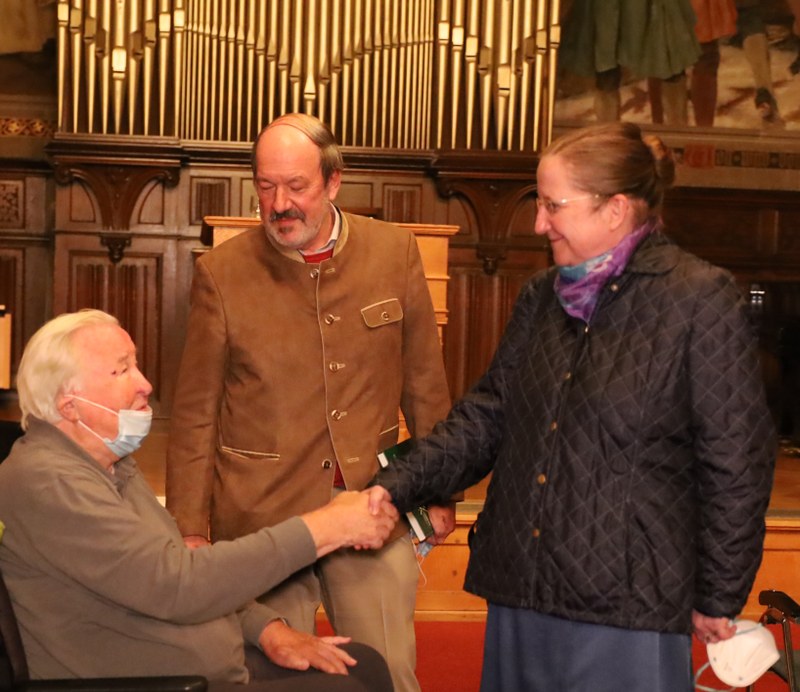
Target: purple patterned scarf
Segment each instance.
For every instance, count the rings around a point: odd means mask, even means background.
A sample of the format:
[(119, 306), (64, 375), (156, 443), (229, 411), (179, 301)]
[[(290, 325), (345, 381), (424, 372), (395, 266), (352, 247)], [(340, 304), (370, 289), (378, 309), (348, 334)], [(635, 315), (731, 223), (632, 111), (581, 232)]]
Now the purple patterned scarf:
[(570, 315), (580, 319), (588, 324), (592, 316), (602, 288), (610, 278), (621, 275), (631, 256), (641, 240), (655, 230), (659, 225), (658, 219), (650, 219), (626, 236), (613, 248), (601, 255), (574, 266), (559, 266), (554, 285), (555, 292), (564, 310)]

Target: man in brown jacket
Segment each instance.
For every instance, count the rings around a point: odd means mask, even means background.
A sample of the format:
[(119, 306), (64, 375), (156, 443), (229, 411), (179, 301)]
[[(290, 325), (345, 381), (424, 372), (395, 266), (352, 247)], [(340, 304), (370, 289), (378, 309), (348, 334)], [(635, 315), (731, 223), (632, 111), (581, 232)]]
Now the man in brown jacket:
[[(377, 470), (376, 453), (397, 442), (399, 407), (413, 436), (422, 436), (449, 411), (449, 399), (432, 305), (415, 239), (406, 229), (341, 212), (333, 204), (341, 182), (342, 158), (331, 131), (312, 116), (293, 114), (279, 118), (262, 131), (253, 148), (254, 179), (264, 228), (244, 232), (197, 260), (186, 344), (175, 397), (167, 467), (167, 503), (189, 545), (233, 538), (323, 505), (340, 489), (361, 490)], [(264, 596), (261, 600), (298, 630), (313, 631), (320, 601), (337, 632), (374, 646), (387, 658), (397, 690), (418, 690), (413, 619), (418, 572), (411, 540), (406, 534), (377, 552), (337, 551)], [(442, 506), (430, 508), (438, 542), (454, 529), (454, 508), (444, 500)]]

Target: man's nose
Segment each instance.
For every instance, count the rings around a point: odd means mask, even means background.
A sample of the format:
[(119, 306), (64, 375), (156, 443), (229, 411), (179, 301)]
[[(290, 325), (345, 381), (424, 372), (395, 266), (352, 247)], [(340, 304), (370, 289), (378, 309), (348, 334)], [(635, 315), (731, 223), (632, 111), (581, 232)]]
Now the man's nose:
[(144, 395), (149, 397), (153, 390), (153, 388), (151, 384), (139, 369), (137, 367), (138, 378), (139, 380), (138, 385), (139, 391), (141, 391)]
[(280, 185), (276, 187), (272, 205), (275, 211), (280, 212), (286, 211), (291, 205), (288, 194), (286, 192)]

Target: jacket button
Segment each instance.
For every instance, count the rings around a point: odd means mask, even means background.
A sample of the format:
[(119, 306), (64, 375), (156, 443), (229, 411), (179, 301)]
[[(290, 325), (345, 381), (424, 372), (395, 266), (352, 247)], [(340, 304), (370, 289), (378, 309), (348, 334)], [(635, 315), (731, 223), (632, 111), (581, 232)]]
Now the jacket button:
[(619, 287), (617, 283), (612, 283), (609, 287), (610, 291), (615, 292), (619, 291)]
[(322, 468), (326, 470), (331, 468), (333, 464), (331, 460), (329, 459), (324, 459), (322, 463)]
[(571, 379), (572, 375), (571, 371), (569, 371), (564, 374), (564, 380), (567, 381)]
[(590, 330), (589, 325), (586, 325), (584, 328), (584, 333), (587, 334), (588, 334)]
[(317, 279), (319, 275), (319, 270), (317, 267), (313, 267), (309, 273), (309, 274), (312, 279)]
[(550, 430), (552, 431), (556, 431), (558, 427), (558, 425), (557, 421), (553, 421), (550, 425)]
[(333, 361), (329, 363), (329, 370), (333, 372), (336, 372), (341, 369), (345, 367), (345, 365), (346, 364)]
[(384, 321), (388, 321), (390, 318), (390, 316), (388, 312), (384, 311), (381, 314), (381, 319)]
[(541, 531), (539, 528), (535, 528), (532, 532), (533, 537), (538, 539), (541, 535)]
[(539, 474), (536, 480), (539, 485), (543, 485), (547, 482), (547, 478), (545, 474)]
[(325, 316), (324, 320), (326, 324), (330, 325), (334, 323), (338, 318), (331, 314), (329, 314)]
[(333, 410), (331, 413), (331, 417), (335, 420), (339, 420), (343, 418), (343, 417), (347, 415), (346, 411)]

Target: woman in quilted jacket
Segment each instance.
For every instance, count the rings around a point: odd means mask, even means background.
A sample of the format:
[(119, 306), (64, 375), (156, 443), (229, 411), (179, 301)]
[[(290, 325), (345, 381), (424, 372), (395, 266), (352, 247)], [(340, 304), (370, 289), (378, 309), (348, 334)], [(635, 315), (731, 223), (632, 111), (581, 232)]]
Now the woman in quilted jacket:
[(664, 192), (674, 180), (673, 156), (657, 137), (645, 137), (634, 123), (617, 123), (578, 130), (553, 143), (539, 160), (536, 232), (548, 238), (555, 266), (534, 276), (523, 288), (488, 371), (414, 450), (380, 473), (376, 482), (386, 488), (401, 511), (463, 490), (492, 472), (484, 507), (472, 531), (465, 589), (488, 600), (482, 691), (687, 692), (692, 689), (691, 634), (711, 643), (733, 636), (732, 620), (744, 606), (760, 561), (775, 455), (775, 430), (765, 400), (755, 334), (732, 275), (679, 249), (663, 233), (660, 213)]

